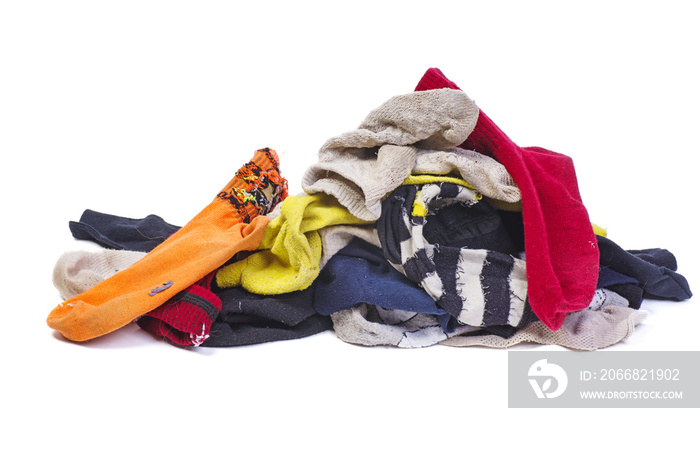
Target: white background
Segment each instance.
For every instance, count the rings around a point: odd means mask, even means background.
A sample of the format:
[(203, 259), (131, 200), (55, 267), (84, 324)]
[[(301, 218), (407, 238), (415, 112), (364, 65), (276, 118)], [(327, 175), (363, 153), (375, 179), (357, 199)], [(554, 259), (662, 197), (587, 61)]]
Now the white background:
[[(9, 1), (0, 2), (0, 139), (3, 228), (3, 334), (0, 456), (15, 458), (10, 464), (43, 464), (51, 460), (81, 464), (221, 464), (337, 464), (463, 464), (479, 462), (570, 463), (690, 464), (695, 454), (694, 410), (516, 410), (507, 408), (507, 350), (438, 347), (416, 350), (357, 347), (343, 343), (330, 332), (301, 340), (237, 348), (183, 350), (158, 341), (133, 325), (86, 344), (69, 343), (45, 325), (46, 316), (61, 301), (51, 282), (52, 265), (63, 252), (92, 246), (72, 239), (67, 224), (87, 209), (136, 218), (153, 213), (181, 226), (208, 203), (258, 147), (276, 148), (292, 192), (299, 192), (301, 176), (327, 138), (355, 128), (367, 113), (393, 95), (411, 92), (427, 67), (437, 66), (456, 83), (518, 144), (543, 146), (574, 158), (581, 192), (593, 221), (609, 229), (609, 237), (625, 248), (665, 247), (677, 255), (680, 270), (697, 289), (697, 133), (699, 125), (698, 18), (689, 2), (420, 2), (402, 1), (304, 2), (139, 1), (63, 2)], [(651, 316), (628, 341), (608, 350), (699, 350), (697, 304), (693, 299), (684, 303), (644, 302)], [(536, 351), (544, 348), (526, 345), (517, 350)]]

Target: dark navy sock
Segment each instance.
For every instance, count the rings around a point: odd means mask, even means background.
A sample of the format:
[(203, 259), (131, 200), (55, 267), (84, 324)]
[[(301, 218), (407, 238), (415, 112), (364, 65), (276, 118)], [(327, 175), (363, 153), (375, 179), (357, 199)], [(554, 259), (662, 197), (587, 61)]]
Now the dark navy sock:
[(69, 221), (69, 229), (75, 239), (92, 241), (104, 247), (111, 249), (149, 252), (181, 228), (170, 224), (157, 215), (149, 215), (142, 219), (132, 219), (93, 211), (88, 209), (84, 211), (78, 222)]
[(631, 284), (638, 285), (638, 281), (635, 279), (622, 274), (613, 270), (609, 267), (605, 266), (601, 266), (599, 270), (599, 276), (597, 284), (597, 289), (604, 288), (608, 288), (612, 285), (627, 284)]
[(638, 284), (630, 283), (621, 283), (617, 284), (608, 285), (607, 289), (616, 293), (625, 298), (629, 302), (628, 306), (633, 309), (640, 309), (644, 296), (644, 291)]
[(682, 300), (689, 299), (692, 295), (687, 281), (684, 277), (665, 265), (656, 265), (660, 263), (675, 266), (676, 262), (671, 253), (665, 250), (655, 249), (638, 250), (636, 255), (633, 251), (626, 251), (610, 239), (601, 236), (597, 236), (600, 253), (600, 265), (626, 276), (635, 279), (643, 290), (645, 298), (660, 299)]
[(436, 315), (445, 331), (454, 330), (455, 321), (443, 310), (438, 307), (433, 298), (390, 265), (379, 248), (360, 239), (356, 238), (332, 257), (321, 271), (318, 278), (314, 300), (314, 308), (320, 315), (329, 315), (336, 312), (354, 307), (362, 303), (379, 306), (388, 309)]
[(284, 294), (265, 296), (251, 293), (240, 287), (222, 289), (214, 287), (212, 291), (221, 299), (222, 307), (217, 319), (213, 322), (210, 331), (210, 337), (201, 345), (207, 347), (230, 347), (304, 338), (331, 329), (332, 323), (330, 317), (317, 314), (313, 308), (313, 297), (315, 284), (307, 289)]
[(665, 267), (673, 271), (677, 271), (677, 262), (675, 257), (669, 250), (658, 248), (652, 248), (654, 249), (631, 250), (627, 250), (627, 252), (645, 261), (661, 267)]
[(522, 251), (517, 249), (502, 221), (501, 216), (490, 204), (483, 200), (471, 206), (463, 204), (452, 204), (438, 210), (430, 217), (430, 221), (424, 225), (423, 234), (428, 242), (457, 248), (484, 249), (515, 255)]

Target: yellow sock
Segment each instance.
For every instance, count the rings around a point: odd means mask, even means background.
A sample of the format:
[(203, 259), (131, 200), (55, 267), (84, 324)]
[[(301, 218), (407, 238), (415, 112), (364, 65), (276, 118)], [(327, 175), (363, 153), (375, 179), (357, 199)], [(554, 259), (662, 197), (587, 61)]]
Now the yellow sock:
[(216, 275), (217, 285), (223, 288), (241, 286), (250, 292), (266, 295), (280, 294), (305, 289), (313, 282), (320, 272), (319, 266), (322, 252), (320, 236), (318, 230), (327, 226), (342, 225), (361, 225), (375, 223), (356, 218), (332, 196), (322, 193), (312, 195), (288, 196), (282, 204), (280, 215), (269, 223), (257, 252), (242, 260), (219, 269)]

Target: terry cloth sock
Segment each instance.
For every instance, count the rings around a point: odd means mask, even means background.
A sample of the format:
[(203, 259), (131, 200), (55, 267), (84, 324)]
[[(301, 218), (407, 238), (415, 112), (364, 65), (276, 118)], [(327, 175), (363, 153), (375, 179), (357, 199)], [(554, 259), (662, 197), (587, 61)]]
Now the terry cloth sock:
[[(448, 245), (430, 243), (424, 235), (424, 227), (439, 209), (456, 204), (473, 207), (479, 200), (477, 193), (470, 189), (452, 182), (444, 182), (422, 185), (403, 185), (388, 196), (382, 206), (382, 216), (376, 224), (384, 255), (392, 265), (425, 290), (436, 301), (437, 306), (456, 318), (460, 324), (478, 327), (505, 325), (518, 328), (526, 313), (527, 285), (525, 274), (525, 262), (508, 254), (493, 250), (464, 248)], [(464, 235), (461, 231), (445, 232), (446, 237)], [(470, 230), (467, 234), (479, 233), (479, 230)]]
[(256, 152), (252, 160), (244, 165), (214, 200), (183, 227), (136, 263), (83, 293), (57, 306), (47, 317), (47, 324), (70, 340), (83, 341), (109, 333), (162, 305), (176, 294), (218, 268), (240, 250), (254, 250), (261, 241), (268, 219), (263, 215), (287, 195), (286, 180), (280, 176), (277, 154), (268, 148)]
[[(586, 307), (595, 292), (598, 275), (599, 253), (592, 226), (580, 195), (573, 163), (569, 157), (545, 149), (534, 147), (521, 148), (513, 142), (480, 109), (477, 123), (473, 131), (460, 147), (493, 157), (503, 164), (513, 178), (522, 193), (525, 246), (527, 261), (528, 296), (534, 312), (548, 328), (556, 331), (562, 324), (567, 313)], [(436, 68), (430, 68), (416, 86), (416, 91), (441, 88), (459, 89), (456, 84), (448, 79)]]
[(492, 158), (473, 151), (457, 147), (440, 151), (432, 150), (418, 150), (415, 164), (411, 174), (437, 174), (458, 176), (463, 179), (478, 192), (492, 200), (501, 201), (507, 204), (519, 204), (521, 200), (521, 193), (511, 176), (501, 163)]
[(132, 219), (93, 211), (88, 209), (84, 211), (78, 222), (69, 221), (69, 229), (75, 239), (92, 241), (106, 248), (122, 250), (149, 252), (178, 230), (180, 227), (169, 224), (157, 215), (149, 215), (142, 219)]
[(141, 328), (156, 336), (179, 346), (199, 346), (209, 338), (212, 324), (216, 319), (222, 306), (220, 299), (209, 289), (214, 275), (213, 271), (203, 279), (177, 294), (165, 303), (154, 310), (138, 318), (136, 322)]
[[(655, 262), (664, 263), (676, 267), (675, 257), (668, 251), (659, 249), (657, 250), (647, 249), (634, 254), (624, 250), (609, 238), (597, 236), (600, 252), (600, 263), (602, 267), (608, 267), (614, 271), (637, 280), (644, 293), (644, 298), (682, 300), (689, 299), (692, 295), (687, 280), (681, 275), (664, 265), (658, 266)], [(650, 259), (653, 263), (644, 259)]]
[(239, 287), (224, 289), (214, 287), (213, 291), (221, 300), (223, 307), (218, 317), (211, 326), (210, 337), (201, 345), (207, 347), (223, 347), (247, 345), (286, 340), (297, 339), (313, 335), (331, 329), (332, 325), (329, 317), (320, 315), (314, 312), (313, 305), (314, 284), (304, 290), (272, 296), (264, 296), (251, 293)]
[(517, 332), (511, 338), (504, 338), (494, 335), (468, 334), (453, 336), (439, 343), (443, 345), (463, 347), (472, 346), (483, 346), (495, 348), (506, 348), (514, 346), (520, 343), (535, 343), (545, 345), (556, 345), (576, 350), (582, 350), (591, 351), (611, 346), (628, 338), (634, 331), (636, 326), (646, 319), (650, 314), (646, 311), (642, 311), (620, 306), (609, 306), (599, 310), (588, 310), (572, 312), (567, 315), (561, 328), (556, 331), (552, 331), (541, 322), (535, 322)]
[(54, 267), (53, 274), (53, 282), (63, 300), (67, 300), (84, 292), (120, 271), (127, 268), (145, 256), (145, 252), (118, 250), (104, 249), (97, 251), (72, 251), (64, 253), (58, 260)]
[(369, 114), (356, 130), (350, 131), (328, 140), (319, 151), (318, 162), (309, 167), (303, 177), (302, 184), (304, 191), (310, 194), (322, 192), (332, 195), (355, 216), (361, 219), (374, 221), (379, 217), (382, 196), (399, 186), (410, 173), (415, 163), (417, 147), (427, 149), (445, 149), (453, 147), (463, 142), (475, 126), (479, 108), (461, 91), (441, 89), (435, 91), (421, 92), (393, 97)]
[(434, 315), (397, 310), (386, 309), (376, 306), (362, 303), (354, 307), (331, 314), (334, 332), (338, 338), (348, 343), (369, 346), (394, 346), (404, 348), (419, 348), (431, 346), (448, 338), (442, 327)]
[(383, 308), (435, 315), (445, 331), (454, 330), (455, 321), (443, 310), (437, 307), (434, 300), (427, 293), (396, 270), (388, 263), (380, 249), (360, 239), (355, 239), (347, 246), (333, 256), (322, 270), (317, 281), (313, 307), (320, 315), (330, 315), (336, 312), (354, 307), (361, 303), (371, 304)]
[(257, 252), (240, 261), (222, 267), (216, 274), (217, 285), (222, 288), (240, 286), (254, 293), (268, 295), (287, 293), (304, 289), (316, 279), (320, 270), (321, 242), (318, 230), (324, 227), (341, 224), (367, 224), (371, 222), (356, 218), (332, 196), (321, 193), (312, 195), (288, 196), (282, 204), (279, 216), (269, 223)]

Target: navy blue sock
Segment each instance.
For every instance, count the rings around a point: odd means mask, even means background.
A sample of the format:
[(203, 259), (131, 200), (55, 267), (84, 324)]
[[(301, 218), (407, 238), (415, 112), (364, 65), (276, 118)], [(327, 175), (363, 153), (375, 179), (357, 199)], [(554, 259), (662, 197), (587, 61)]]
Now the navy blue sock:
[(92, 241), (104, 247), (111, 249), (149, 252), (181, 228), (170, 224), (157, 215), (149, 215), (142, 219), (132, 219), (93, 211), (88, 209), (84, 211), (78, 222), (70, 221), (69, 228), (75, 239)]
[(507, 254), (515, 255), (522, 251), (517, 249), (502, 221), (501, 216), (490, 204), (483, 200), (471, 206), (460, 204), (452, 204), (438, 210), (430, 217), (430, 221), (424, 225), (423, 234), (429, 243), (458, 248), (483, 249), (497, 251)]
[(635, 279), (643, 290), (645, 298), (660, 299), (682, 300), (689, 299), (692, 295), (687, 280), (682, 276), (667, 266), (671, 265), (675, 269), (676, 263), (675, 258), (670, 252), (660, 249), (649, 249), (633, 251), (626, 251), (607, 237), (597, 236), (600, 253), (600, 265), (626, 276)]
[(640, 309), (644, 296), (644, 291), (638, 284), (630, 283), (620, 283), (618, 284), (613, 284), (608, 286), (607, 289), (616, 293), (629, 301), (628, 306), (633, 309)]
[(362, 303), (380, 306), (384, 308), (436, 315), (445, 331), (453, 331), (455, 322), (446, 312), (438, 307), (433, 299), (421, 288), (409, 280), (390, 265), (379, 248), (360, 239), (356, 238), (332, 257), (321, 271), (317, 281), (316, 291), (314, 297), (314, 308), (320, 315), (327, 315), (350, 308)]

